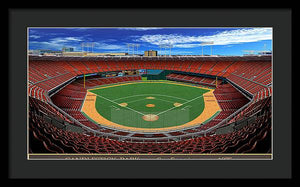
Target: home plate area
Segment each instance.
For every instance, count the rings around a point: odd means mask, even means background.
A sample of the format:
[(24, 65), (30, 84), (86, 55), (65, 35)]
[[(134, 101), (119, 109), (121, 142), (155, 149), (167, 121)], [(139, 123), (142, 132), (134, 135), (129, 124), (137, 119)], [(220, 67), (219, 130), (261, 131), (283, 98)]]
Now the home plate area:
[(146, 121), (155, 121), (159, 119), (159, 116), (158, 116), (154, 114), (146, 114), (148, 115), (144, 115), (142, 118)]

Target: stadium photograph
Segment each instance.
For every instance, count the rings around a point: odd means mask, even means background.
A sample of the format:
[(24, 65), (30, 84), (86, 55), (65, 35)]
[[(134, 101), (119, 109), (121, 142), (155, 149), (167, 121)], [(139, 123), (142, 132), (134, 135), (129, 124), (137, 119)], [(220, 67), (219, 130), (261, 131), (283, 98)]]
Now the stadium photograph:
[(27, 101), (28, 105), (27, 144), (27, 159), (102, 159), (229, 159), (273, 159), (272, 152), (272, 45), (272, 27), (105, 27), (27, 27)]

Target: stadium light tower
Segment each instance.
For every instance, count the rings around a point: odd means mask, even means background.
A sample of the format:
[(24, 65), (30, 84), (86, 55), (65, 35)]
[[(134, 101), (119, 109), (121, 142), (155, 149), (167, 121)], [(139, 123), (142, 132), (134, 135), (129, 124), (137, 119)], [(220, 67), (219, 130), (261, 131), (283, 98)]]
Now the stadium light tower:
[(202, 57), (203, 55), (203, 46), (205, 46), (210, 45), (211, 47), (211, 57), (212, 55), (212, 44), (214, 44), (214, 42), (212, 41), (208, 42), (203, 42), (201, 43), (202, 49)]
[(171, 44), (169, 45), (170, 51), (170, 57), (171, 55), (171, 48), (173, 48), (173, 45)]
[(164, 44), (160, 44), (159, 46), (160, 48), (160, 52), (161, 50), (162, 47), (164, 49), (166, 45)]
[(160, 50), (159, 51), (159, 55), (161, 55), (161, 50), (162, 46), (160, 44), (159, 46)]
[(84, 51), (84, 43), (81, 43), (82, 51), (83, 53)]
[(165, 51), (165, 56), (167, 56), (167, 54), (166, 50), (168, 47), (170, 51), (169, 52), (170, 57), (171, 55), (171, 48), (174, 46), (171, 44), (162, 44), (158, 46), (160, 47), (160, 51), (162, 47)]
[(268, 51), (265, 43), (262, 51), (254, 50), (241, 50), (244, 52), (249, 54), (245, 54), (248, 55), (254, 55), (255, 51), (256, 52), (259, 54), (257, 55), (262, 54), (263, 54), (267, 52), (271, 52), (270, 51), (269, 49)]
[(162, 57), (161, 49), (165, 46), (162, 44), (161, 44), (158, 46), (160, 47), (160, 51), (159, 52)]
[(84, 43), (85, 51), (88, 52), (88, 43)]
[(95, 43), (93, 42), (83, 42), (81, 43), (82, 51), (83, 53), (85, 50), (85, 46), (86, 48), (86, 52), (93, 52), (93, 47), (94, 49)]
[(128, 50), (128, 54), (129, 56), (130, 48), (131, 47), (133, 47), (133, 55), (134, 53), (134, 45), (136, 44), (128, 43), (127, 44)]
[(140, 44), (135, 44), (136, 48), (137, 46), (137, 51), (136, 52), (138, 56), (138, 46), (139, 48)]
[(92, 42), (91, 45), (91, 51), (93, 54), (93, 49), (95, 45), (95, 42)]

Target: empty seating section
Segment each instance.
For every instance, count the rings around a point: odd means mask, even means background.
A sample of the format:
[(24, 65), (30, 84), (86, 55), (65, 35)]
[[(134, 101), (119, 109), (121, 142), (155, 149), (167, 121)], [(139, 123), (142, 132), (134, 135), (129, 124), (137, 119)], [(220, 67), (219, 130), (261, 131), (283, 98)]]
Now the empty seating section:
[(203, 63), (197, 62), (199, 63), (195, 62), (191, 62), (191, 63), (188, 70), (186, 71), (189, 72), (197, 72)]
[(248, 117), (258, 112), (265, 106), (271, 107), (270, 106), (271, 101), (271, 97), (269, 97), (256, 101), (255, 100), (248, 105), (250, 106), (248, 106), (244, 109), (231, 120), (228, 122), (231, 123), (235, 121), (240, 120), (246, 117)]
[(83, 62), (91, 74), (92, 73), (97, 72), (101, 69), (100, 68), (95, 62), (91, 61), (83, 61)]
[(161, 143), (148, 142), (144, 143), (129, 142), (113, 140), (108, 138), (72, 132), (63, 130), (56, 127), (43, 120), (43, 118), (34, 114), (33, 112), (30, 112), (29, 129), (29, 134), (31, 146), (30, 151), (33, 153), (94, 153), (109, 154), (113, 153), (118, 154), (130, 153), (139, 154), (164, 153), (180, 154), (181, 153), (252, 153), (250, 152), (266, 153), (270, 150), (269, 146), (271, 141), (271, 124), (269, 115), (259, 116), (255, 122), (239, 130), (232, 133), (220, 135), (213, 135), (189, 139), (185, 140)]
[[(259, 116), (254, 123), (232, 133), (223, 135), (209, 135), (202, 137), (183, 139), (177, 142), (154, 143), (147, 140), (143, 143), (113, 140), (113, 138), (98, 137), (87, 133), (81, 134), (62, 130), (45, 121), (36, 111), (58, 118), (73, 124), (72, 120), (57, 109), (51, 106), (51, 102), (84, 125), (100, 132), (126, 136), (130, 133), (103, 128), (91, 122), (79, 111), (86, 94), (86, 89), (101, 85), (121, 82), (142, 80), (140, 76), (115, 77), (100, 78), (95, 76), (86, 77), (84, 89), (84, 79), (78, 79), (67, 85), (49, 99), (48, 92), (79, 75), (91, 73), (123, 70), (152, 69), (172, 70), (186, 72), (197, 73), (226, 78), (253, 96), (252, 102), (232, 119), (228, 123), (243, 119), (266, 109), (270, 110), (272, 91), (272, 69), (270, 61), (248, 61), (226, 60), (214, 61), (182, 60), (164, 59), (160, 60), (128, 59), (120, 60), (101, 59), (93, 60), (30, 60), (28, 71), (28, 89), (30, 112), (29, 119), (30, 151), (35, 153), (39, 152), (56, 153), (169, 153), (231, 153), (265, 152), (270, 149), (265, 147), (270, 141), (271, 121), (270, 113)], [(150, 136), (143, 134), (131, 134), (132, 137), (156, 137), (178, 136), (201, 131), (216, 125), (250, 101), (230, 84), (223, 84), (221, 80), (217, 80), (217, 87), (213, 92), (222, 110), (217, 116), (207, 123), (197, 128), (164, 134), (157, 134)], [(166, 79), (199, 84), (214, 87), (216, 83), (216, 79), (201, 75), (197, 76), (177, 73), (170, 73)]]
[[(258, 80), (262, 78), (267, 74), (271, 72), (271, 63), (265, 62), (253, 62), (225, 61), (205, 61), (183, 60), (179, 61), (173, 60), (153, 60), (149, 61), (145, 60), (132, 60), (111, 60), (79, 61), (30, 61), (30, 73), (33, 73), (32, 79), (41, 79), (41, 77), (46, 78), (49, 76), (54, 76), (58, 74), (56, 73), (63, 74), (69, 72), (75, 72), (79, 74), (98, 72), (132, 69), (163, 69), (174, 70), (198, 73), (206, 74), (215, 75), (226, 77), (232, 73), (239, 75), (242, 75), (246, 78), (253, 78), (254, 80)], [(41, 68), (43, 69), (42, 74), (38, 73)], [(49, 69), (51, 71), (45, 71)]]
[(216, 85), (216, 80), (218, 85), (222, 83), (222, 80), (217, 80), (214, 78), (202, 77), (190, 75), (186, 75), (174, 73), (172, 73), (168, 75), (165, 77), (169, 80), (181, 81), (186, 82), (192, 83), (205, 85), (207, 86), (211, 86), (215, 87)]
[(68, 64), (78, 71), (79, 74), (87, 74), (91, 72), (87, 69), (87, 67), (82, 63), (84, 62), (78, 61), (74, 61), (76, 62), (70, 61), (69, 60)]
[[(41, 61), (30, 61), (29, 64), (29, 73), (31, 73), (31, 75), (35, 75), (36, 78), (38, 78), (38, 81), (46, 79), (50, 77), (55, 77), (55, 76), (67, 73), (68, 72), (59, 67), (57, 62), (50, 63), (46, 63)], [(29, 78), (31, 78), (30, 76)]]
[(235, 62), (230, 62), (228, 66), (218, 74), (218, 76), (227, 77), (234, 71), (239, 68), (241, 64), (246, 63), (248, 62), (243, 62), (237, 61)]
[(251, 81), (245, 79), (241, 77), (237, 76), (233, 74), (228, 77), (228, 79), (237, 84), (245, 90), (252, 94), (252, 95), (254, 94), (261, 89), (265, 88), (264, 87), (264, 86)]
[(222, 121), (242, 107), (250, 101), (245, 97), (245, 96), (235, 89), (232, 85), (228, 84), (221, 84), (213, 92), (218, 102), (220, 107), (222, 110), (219, 114), (210, 121), (207, 123), (197, 128), (197, 130), (205, 130), (212, 127), (216, 125)]
[[(108, 77), (104, 78), (98, 77), (97, 78), (93, 77), (87, 77), (85, 81), (85, 84), (86, 88), (94, 87), (99, 85), (110, 84), (121, 82), (136, 81), (141, 80), (141, 76), (124, 76), (122, 77)], [(84, 84), (84, 80), (82, 79), (78, 80), (73, 84), (75, 84), (82, 87), (83, 89)]]
[(38, 99), (34, 99), (31, 97), (29, 97), (29, 105), (32, 109), (33, 108), (38, 111), (56, 118), (58, 117), (68, 122), (73, 123), (70, 120), (55, 108), (49, 104)]
[(31, 97), (36, 98), (42, 101), (50, 101), (50, 97), (49, 99), (47, 92), (43, 89), (35, 85), (33, 85), (29, 84), (28, 87), (28, 95), (33, 96)]
[[(259, 76), (260, 77), (266, 74), (271, 72), (271, 63), (259, 62), (251, 62), (247, 63), (244, 63), (239, 66), (239, 68), (238, 68), (233, 72), (231, 73), (243, 77), (251, 80), (257, 79), (256, 80), (259, 80)], [(258, 82), (260, 81), (256, 81)]]
[(272, 95), (272, 86), (268, 86), (270, 87), (265, 87), (261, 89), (257, 92), (254, 94), (254, 100), (257, 101), (268, 97)]
[(63, 63), (55, 62), (56, 61), (49, 63), (50, 62), (36, 61), (30, 61), (29, 64), (29, 80), (31, 83), (36, 85), (48, 91), (55, 87), (56, 87), (61, 84), (72, 78), (73, 78), (74, 75), (73, 75), (69, 72), (63, 68), (61, 68)]
[(231, 66), (232, 64), (233, 63), (223, 62), (218, 62), (217, 65), (214, 66), (211, 70), (209, 74), (212, 75), (216, 75), (216, 76), (224, 72), (225, 70), (226, 72), (227, 67)]
[(141, 80), (141, 76), (130, 76), (128, 77), (122, 77), (96, 78), (89, 78), (85, 81), (86, 87), (85, 89), (83, 84), (84, 84), (82, 79), (77, 80), (72, 82), (52, 96), (51, 99), (54, 104), (84, 125), (91, 128), (95, 130), (99, 130), (100, 127), (91, 122), (80, 112), (81, 106), (84, 100), (86, 94), (86, 90), (88, 87), (92, 87), (100, 85), (128, 81), (132, 81)]
[(199, 73), (204, 74), (210, 74), (213, 67), (217, 65), (215, 64), (220, 64), (217, 62), (207, 62), (203, 64), (200, 69)]
[(263, 90), (263, 92), (268, 92), (266, 93), (261, 93), (259, 99), (262, 99), (271, 95), (271, 93), (269, 87), (271, 86), (272, 80), (272, 72), (271, 63), (261, 62), (248, 62), (250, 63), (241, 64), (239, 68), (238, 68), (230, 74), (227, 78), (231, 81), (235, 83), (253, 95), (255, 95)]
[[(29, 68), (29, 79), (30, 83), (35, 84), (44, 89), (49, 90), (77, 75), (80, 75), (89, 73), (111, 71), (141, 69), (163, 69), (205, 74), (225, 77), (237, 84), (253, 95), (264, 87), (270, 85), (272, 80), (272, 70), (270, 62), (259, 61), (255, 62), (235, 61), (198, 61), (186, 60), (180, 61), (164, 60), (160, 61), (156, 60), (148, 61), (144, 60), (138, 61), (129, 60), (117, 61), (98, 60), (96, 61), (30, 61)], [(211, 84), (210, 79), (206, 78), (201, 82)]]
[(217, 89), (214, 90), (214, 94), (222, 110), (220, 114), (214, 119), (218, 119), (219, 115), (223, 115), (223, 117), (219, 119), (225, 119), (230, 115), (248, 103), (249, 101), (245, 96), (235, 89), (232, 85), (228, 84), (222, 84), (224, 85), (219, 85)]

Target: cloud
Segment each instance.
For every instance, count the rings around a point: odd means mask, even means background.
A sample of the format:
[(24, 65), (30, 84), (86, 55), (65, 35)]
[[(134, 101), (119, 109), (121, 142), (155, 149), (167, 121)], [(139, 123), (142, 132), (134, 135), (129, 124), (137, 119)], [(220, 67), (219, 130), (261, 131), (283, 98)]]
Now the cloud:
[(95, 49), (104, 50), (125, 50), (126, 48), (126, 46), (125, 45), (121, 45), (109, 44), (101, 42), (95, 42), (95, 47), (94, 47)]
[(46, 41), (30, 41), (29, 44), (30, 48), (45, 49), (50, 49), (54, 50), (55, 48), (55, 50), (60, 49), (58, 50), (63, 49), (61, 48), (65, 45), (50, 42)]
[(241, 29), (231, 30), (215, 33), (217, 34), (204, 36), (203, 35), (195, 36), (190, 36), (174, 34), (162, 34), (148, 35), (144, 35), (136, 39), (136, 41), (145, 42), (150, 43), (155, 45), (168, 44), (173, 44), (174, 47), (183, 48), (191, 48), (201, 46), (201, 42), (208, 42), (212, 41), (215, 43), (212, 45), (224, 45), (244, 43), (251, 42), (255, 42), (263, 40), (272, 40), (272, 28), (252, 28), (250, 29)]
[(30, 34), (36, 34), (38, 31), (35, 29), (29, 28), (28, 30)]
[(78, 42), (83, 41), (83, 38), (81, 37), (56, 37), (58, 38), (54, 38), (50, 39), (50, 42), (53, 43), (65, 43), (74, 42)]
[(31, 35), (28, 37), (35, 39), (37, 39), (41, 37), (42, 36), (35, 35)]
[[(31, 41), (29, 42), (29, 46), (34, 48), (45, 49), (60, 50), (64, 47), (72, 47), (76, 50), (81, 50), (82, 48), (81, 43), (89, 40), (85, 37), (76, 37), (70, 36), (68, 37), (58, 37), (52, 38), (47, 41)], [(94, 42), (94, 44), (95, 44), (93, 49), (104, 50), (127, 50), (126, 45), (119, 45), (106, 43), (106, 42), (110, 42), (117, 41), (114, 39), (107, 39), (100, 42)]]
[(29, 37), (33, 35), (43, 37), (55, 36), (57, 37), (59, 35), (66, 35), (66, 33), (60, 32), (48, 32), (49, 31), (47, 28), (47, 31), (45, 29), (41, 28), (30, 28), (29, 31)]
[[(188, 51), (176, 50), (171, 50), (171, 53), (172, 55), (177, 54), (193, 54), (196, 52), (192, 51)], [(170, 53), (170, 51), (169, 50), (163, 51), (165, 50), (161, 50), (159, 53), (159, 54), (164, 55), (169, 55)]]
[(201, 44), (193, 44), (189, 43), (187, 44), (177, 44), (173, 45), (173, 47), (180, 48), (192, 48), (201, 46)]
[(29, 44), (32, 47), (36, 47), (42, 49), (50, 49), (61, 50), (63, 46), (64, 47), (67, 46), (71, 46), (75, 48), (80, 48), (81, 41), (84, 41), (82, 37), (57, 37), (55, 38), (49, 39), (49, 41), (30, 41)]
[(114, 39), (105, 39), (100, 41), (104, 42), (116, 42), (118, 40)]

